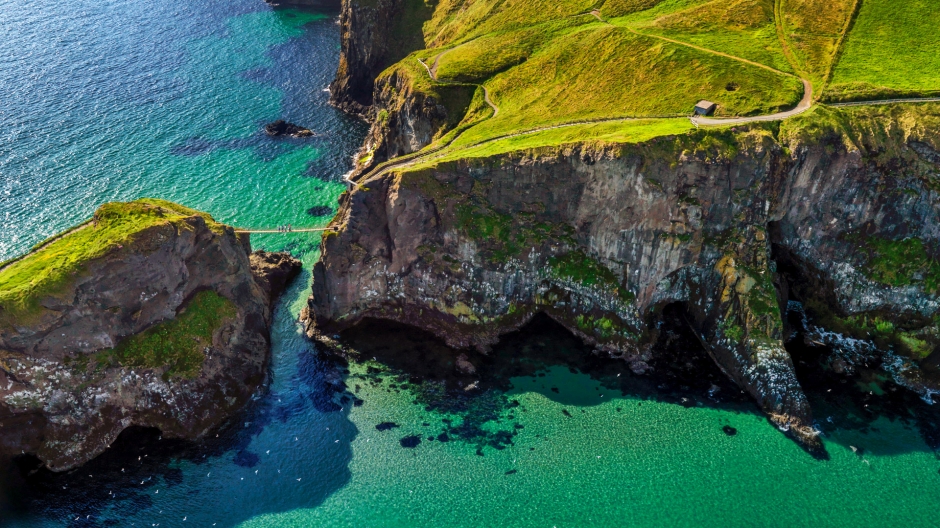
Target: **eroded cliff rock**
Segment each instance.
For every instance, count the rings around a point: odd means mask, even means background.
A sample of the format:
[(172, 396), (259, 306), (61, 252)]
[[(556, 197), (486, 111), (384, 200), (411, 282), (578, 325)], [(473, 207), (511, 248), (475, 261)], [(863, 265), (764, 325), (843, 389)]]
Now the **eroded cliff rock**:
[[(94, 220), (0, 270), (5, 295), (0, 304), (0, 456), (33, 454), (56, 472), (78, 466), (105, 450), (123, 429), (133, 425), (159, 428), (165, 437), (199, 438), (239, 409), (264, 380), (269, 346), (270, 304), (301, 264), (285, 254), (250, 253), (247, 238), (201, 214), (163, 201), (144, 200), (127, 204), (107, 204), (97, 211)], [(50, 279), (41, 259), (62, 263), (75, 254), (88, 255), (67, 274)], [(42, 281), (23, 281), (22, 273), (43, 277)]]
[(502, 333), (518, 328), (537, 313), (545, 313), (599, 349), (629, 362), (636, 373), (646, 372), (665, 306), (681, 304), (684, 317), (720, 368), (754, 398), (772, 421), (811, 448), (818, 446), (812, 414), (784, 344), (792, 333), (785, 316), (794, 310), (804, 313), (810, 342), (833, 347), (832, 365), (878, 364), (929, 400), (938, 388), (935, 349), (938, 343), (940, 178), (935, 130), (940, 130), (935, 107), (915, 116), (898, 109), (892, 114), (854, 118), (838, 113), (830, 123), (816, 116), (782, 129), (775, 125), (740, 132), (718, 131), (655, 139), (643, 144), (547, 149), (441, 164), (433, 168), (376, 177), (344, 196), (341, 208), (324, 238), (321, 261), (315, 266), (313, 292), (304, 316), (310, 336), (335, 333), (367, 317), (391, 319), (432, 331), (453, 346), (487, 349)]
[(424, 44), (420, 29), (421, 23), (430, 17), (430, 8), (421, 0), (343, 0), (340, 17), (341, 33), (341, 55), (335, 79), (330, 85), (331, 103), (349, 113), (367, 116), (373, 103), (373, 93), (374, 81), (380, 72), (401, 59), (414, 50), (422, 48)]
[[(425, 91), (413, 90), (415, 80), (410, 76), (416, 74), (402, 69), (387, 72), (375, 80), (373, 117), (369, 133), (365, 140), (356, 164), (354, 175), (366, 172), (381, 162), (418, 151), (430, 144), (443, 133), (454, 127), (466, 111), (476, 87), (439, 85)], [(417, 74), (422, 75), (426, 74), (422, 68)]]

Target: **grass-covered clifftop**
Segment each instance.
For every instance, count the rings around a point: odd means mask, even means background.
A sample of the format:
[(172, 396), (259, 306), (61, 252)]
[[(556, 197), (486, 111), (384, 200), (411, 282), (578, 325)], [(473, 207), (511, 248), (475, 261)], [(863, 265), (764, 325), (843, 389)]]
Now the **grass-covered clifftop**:
[(142, 235), (151, 228), (163, 225), (171, 225), (181, 229), (191, 229), (185, 220), (199, 216), (212, 231), (221, 232), (224, 228), (207, 214), (164, 200), (146, 198), (127, 203), (115, 202), (102, 205), (90, 220), (37, 245), (27, 254), (0, 265), (0, 322), (10, 323), (15, 320), (20, 323), (42, 311), (41, 302), (44, 297), (53, 296), (68, 286), (89, 261), (100, 258), (109, 253), (126, 249), (131, 252), (137, 244), (144, 242)]
[(940, 95), (940, 16), (940, 4), (932, 0), (908, 0), (901, 2), (890, 0), (858, 0), (856, 16), (847, 34), (825, 96), (826, 101), (846, 101), (896, 97)]
[[(940, 32), (936, 32), (940, 5), (923, 0), (899, 4), (886, 0), (562, 0), (443, 0), (404, 13), (413, 23), (400, 25), (413, 31), (420, 27), (425, 46), (387, 69), (379, 78), (395, 76), (410, 83), (409, 93), (422, 92), (448, 108), (448, 123), (427, 148), (439, 158), (449, 159), (582, 141), (634, 142), (694, 129), (687, 117), (702, 98), (717, 103), (717, 117), (766, 115), (795, 107), (804, 94), (803, 80), (813, 89), (813, 101), (830, 103), (940, 94), (940, 75), (935, 50), (940, 48)], [(467, 89), (477, 91), (467, 107)], [(389, 116), (378, 112), (380, 125)]]

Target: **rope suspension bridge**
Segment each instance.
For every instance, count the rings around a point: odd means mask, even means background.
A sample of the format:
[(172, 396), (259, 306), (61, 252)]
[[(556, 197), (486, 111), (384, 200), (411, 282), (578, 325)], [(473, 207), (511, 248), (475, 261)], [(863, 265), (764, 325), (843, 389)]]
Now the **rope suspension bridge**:
[(260, 229), (240, 228), (236, 228), (235, 233), (266, 233), (285, 234), (309, 232), (322, 232), (327, 230), (327, 228), (300, 228), (287, 230), (275, 229)]

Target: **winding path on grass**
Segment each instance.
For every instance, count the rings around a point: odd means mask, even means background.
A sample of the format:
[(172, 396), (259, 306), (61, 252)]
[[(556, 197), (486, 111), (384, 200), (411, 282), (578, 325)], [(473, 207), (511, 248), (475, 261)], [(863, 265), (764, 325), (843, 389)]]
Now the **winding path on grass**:
[(498, 106), (494, 104), (490, 97), (489, 91), (487, 87), (481, 84), (467, 83), (452, 81), (442, 81), (437, 78), (436, 71), (441, 56), (452, 50), (448, 50), (437, 55), (434, 62), (433, 69), (423, 60), (419, 58), (417, 59), (424, 67), (432, 80), (438, 83), (446, 85), (469, 86), (476, 86), (482, 88), (484, 92), (484, 101), (495, 111), (491, 117), (495, 117), (499, 112)]
[[(695, 126), (726, 126), (760, 122), (769, 122), (782, 120), (802, 114), (813, 107), (813, 87), (809, 80), (750, 60), (665, 37), (641, 33), (629, 27), (624, 28), (639, 36), (653, 38), (705, 52), (764, 69), (782, 75), (799, 79), (803, 83), (804, 92), (800, 102), (791, 110), (760, 116), (719, 118), (697, 117), (688, 117)], [(358, 189), (366, 182), (394, 170), (401, 169), (443, 158), (450, 153), (443, 151), (454, 143), (464, 132), (455, 135), (448, 143), (423, 152), (417, 152), (387, 161), (360, 177), (357, 182), (346, 180)], [(679, 116), (645, 116), (641, 117), (618, 117), (583, 120), (562, 124), (538, 127), (526, 130), (492, 137), (461, 147), (461, 151), (498, 141), (505, 140), (547, 131), (584, 125), (620, 122), (630, 122), (647, 119), (668, 118), (679, 118)], [(940, 102), (940, 97), (849, 102), (845, 103), (834, 103), (827, 106), (840, 107), (889, 104), (898, 103)], [(425, 69), (432, 80), (441, 84), (464, 85), (473, 84), (438, 80), (436, 73), (441, 57), (452, 50), (447, 50), (435, 56), (432, 68), (423, 59), (417, 59)], [(494, 112), (488, 119), (496, 116), (499, 112), (499, 108), (490, 98), (489, 90), (483, 84), (476, 84), (484, 90), (484, 99)], [(595, 9), (588, 13), (605, 24), (612, 25), (602, 18), (599, 11)]]
[[(773, 72), (780, 75), (800, 79), (803, 85), (804, 91), (801, 101), (793, 109), (772, 114), (758, 116), (719, 118), (697, 117), (690, 117), (690, 121), (696, 126), (734, 125), (758, 122), (766, 122), (782, 120), (804, 113), (813, 106), (813, 90), (811, 81), (754, 61), (662, 36), (649, 34), (640, 32), (628, 26), (615, 26), (621, 27), (638, 36), (657, 39), (729, 59)], [(608, 20), (603, 19), (599, 11), (595, 9), (589, 13), (603, 23), (613, 26)]]
[(766, 122), (782, 120), (804, 113), (812, 107), (813, 103), (813, 91), (812, 84), (807, 79), (800, 79), (804, 87), (804, 93), (802, 98), (795, 108), (785, 111), (767, 115), (746, 117), (715, 118), (701, 117), (691, 117), (690, 119), (694, 125), (698, 126), (721, 125), (734, 125), (758, 122)]

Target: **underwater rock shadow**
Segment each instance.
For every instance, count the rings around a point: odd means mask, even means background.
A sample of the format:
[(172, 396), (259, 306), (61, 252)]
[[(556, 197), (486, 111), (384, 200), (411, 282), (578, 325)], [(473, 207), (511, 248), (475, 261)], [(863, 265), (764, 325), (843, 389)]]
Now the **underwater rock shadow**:
[(281, 155), (288, 153), (292, 147), (311, 145), (319, 146), (322, 141), (315, 137), (309, 138), (275, 137), (264, 134), (263, 125), (259, 125), (259, 130), (247, 137), (228, 139), (215, 139), (198, 136), (191, 137), (180, 143), (170, 147), (170, 154), (185, 157), (199, 157), (220, 150), (238, 150), (251, 149), (256, 157), (265, 162), (271, 162)]
[[(591, 347), (543, 314), (518, 331), (504, 335), (489, 355), (449, 348), (440, 339), (415, 328), (388, 321), (367, 319), (340, 335), (355, 360), (374, 360), (388, 370), (369, 368), (371, 378), (388, 384), (389, 390), (412, 390), (416, 403), (444, 414), (462, 415), (465, 421), (463, 439), (475, 442), (482, 422), (492, 420), (513, 423), (514, 392), (529, 390), (567, 407), (569, 412), (616, 398), (652, 400), (690, 407), (708, 407), (732, 412), (764, 416), (752, 399), (720, 371), (682, 320), (681, 305), (664, 307), (664, 324), (650, 364), (652, 372), (636, 376), (624, 362), (594, 353)], [(899, 422), (919, 432), (929, 450), (936, 452), (940, 446), (940, 412), (912, 392), (887, 380), (881, 380), (885, 395), (875, 396), (859, 388), (878, 372), (861, 372), (855, 380), (838, 379), (822, 364), (826, 357), (824, 351), (803, 346), (798, 338), (786, 343), (795, 363), (798, 377), (810, 401), (818, 426), (828, 441), (844, 444), (837, 432), (847, 430), (878, 436), (877, 420), (881, 418)], [(856, 446), (860, 451), (886, 455), (907, 452), (918, 447), (907, 442), (890, 443), (874, 436), (870, 447)], [(574, 392), (563, 369), (587, 376), (598, 384), (586, 394)], [(476, 372), (469, 375), (457, 369), (458, 359), (462, 354), (474, 365)], [(461, 438), (461, 431), (445, 430), (453, 440)], [(822, 461), (828, 459), (827, 453), (809, 453)], [(476, 382), (476, 388), (468, 392), (463, 389)]]
[[(688, 406), (700, 404), (758, 413), (756, 407), (715, 365), (692, 336), (683, 335), (681, 328), (664, 330), (660, 345), (672, 348), (675, 352), (657, 352), (650, 374), (635, 375), (625, 362), (599, 354), (566, 329), (545, 315), (539, 314), (518, 331), (505, 334), (487, 356), (474, 351), (453, 349), (431, 334), (400, 323), (368, 318), (341, 334), (342, 342), (347, 344), (359, 360), (373, 359), (415, 382), (430, 381), (445, 384), (448, 390), (464, 392), (463, 388), (475, 382), (480, 392), (490, 389), (509, 391), (514, 388), (513, 378), (544, 379), (552, 369), (563, 368), (574, 374), (585, 374), (605, 388), (624, 397), (651, 399)], [(567, 404), (575, 398), (586, 406), (605, 403), (598, 398), (578, 398), (547, 381), (530, 389), (558, 403)], [(459, 356), (465, 356), (477, 371), (472, 374), (460, 372), (457, 365)], [(682, 355), (676, 351), (681, 348), (686, 349)]]
[[(265, 52), (268, 64), (247, 69), (237, 74), (239, 78), (275, 88), (281, 92), (281, 102), (278, 114), (256, 121), (256, 131), (247, 137), (231, 139), (215, 139), (199, 136), (193, 137), (171, 147), (170, 152), (175, 155), (192, 157), (200, 156), (219, 150), (251, 149), (261, 160), (270, 161), (298, 146), (315, 146), (320, 153), (309, 161), (303, 175), (327, 182), (339, 182), (368, 131), (369, 125), (356, 118), (347, 115), (329, 104), (329, 93), (322, 91), (333, 80), (338, 60), (339, 27), (334, 22), (340, 10), (332, 8), (302, 8), (292, 6), (274, 10), (279, 17), (295, 18), (294, 10), (310, 11), (327, 15), (323, 18), (305, 22), (303, 35), (290, 38), (284, 42), (269, 46)], [(263, 125), (279, 118), (309, 126), (317, 135), (312, 138), (269, 137), (263, 131)], [(330, 53), (323, 53), (323, 49), (336, 50)]]
[[(489, 354), (452, 349), (431, 334), (402, 324), (369, 318), (343, 332), (340, 336), (350, 358), (358, 362), (370, 362), (364, 375), (349, 380), (357, 394), (360, 382), (397, 392), (408, 391), (415, 396), (413, 402), (439, 414), (445, 425), (440, 433), (450, 440), (462, 440), (481, 447), (488, 446), (502, 450), (525, 427), (516, 421), (526, 409), (512, 397), (521, 391), (538, 393), (572, 411), (604, 403), (616, 398), (650, 399), (686, 406), (710, 406), (736, 412), (760, 414), (755, 404), (720, 372), (692, 335), (684, 336), (682, 328), (667, 329), (662, 334), (674, 348), (688, 344), (693, 352), (682, 354), (658, 354), (650, 373), (640, 377), (632, 372), (626, 362), (595, 353), (593, 349), (560, 325), (544, 315), (538, 315), (520, 330), (504, 335)], [(494, 433), (491, 427), (482, 427), (487, 421), (504, 429)], [(585, 374), (591, 382), (582, 384)]]

